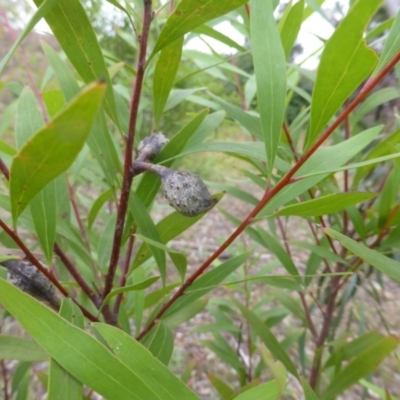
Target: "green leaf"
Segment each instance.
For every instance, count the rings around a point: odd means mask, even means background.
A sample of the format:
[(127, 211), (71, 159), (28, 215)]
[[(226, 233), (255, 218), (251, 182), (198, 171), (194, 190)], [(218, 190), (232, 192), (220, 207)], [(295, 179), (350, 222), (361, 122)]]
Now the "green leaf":
[(334, 351), (326, 362), (323, 368), (327, 368), (333, 366), (339, 361), (347, 361), (357, 356), (378, 342), (383, 339), (383, 336), (377, 332), (371, 331), (358, 338), (355, 339), (348, 343), (346, 343), (338, 348)]
[(136, 237), (149, 245), (157, 248), (163, 251), (168, 253), (172, 261), (176, 267), (178, 271), (182, 281), (183, 281), (186, 273), (187, 264), (187, 260), (185, 255), (170, 248), (166, 246), (159, 242), (150, 239), (138, 234), (135, 234)]
[(260, 338), (268, 349), (274, 356), (276, 359), (280, 360), (289, 372), (299, 379), (299, 376), (295, 367), (293, 363), (274, 335), (267, 326), (255, 313), (248, 309), (239, 302), (235, 302), (238, 307), (245, 318), (250, 324), (252, 328), (255, 332)]
[(43, 128), (36, 133), (22, 148), (13, 159), (10, 172), (10, 190), (11, 206), (14, 223), (25, 208), (36, 194), (55, 178), (70, 167), (82, 148), (88, 135), (95, 116), (101, 104), (105, 88), (104, 83), (96, 83), (89, 86), (68, 105), (64, 111), (59, 114)]
[(48, 355), (37, 343), (32, 340), (25, 339), (17, 337), (4, 335), (0, 335), (0, 359), (5, 360), (32, 361), (45, 361), (48, 359)]
[[(33, 222), (35, 227), (35, 231), (47, 260), (50, 264), (52, 257), (56, 231), (57, 210), (56, 193), (55, 184), (51, 182), (41, 190), (32, 200), (30, 204), (30, 208)], [(18, 101), (15, 138), (18, 151), (25, 144), (30, 137), (44, 125), (44, 119), (39, 109), (34, 95), (31, 89), (25, 87)]]
[(150, 397), (141, 397), (142, 400), (146, 399), (197, 400), (199, 399), (183, 382), (170, 371), (147, 350), (144, 346), (122, 331), (112, 326), (100, 323), (96, 323), (94, 326), (107, 342), (116, 356), (133, 371), (137, 373), (138, 378), (147, 383), (149, 387), (154, 389), (156, 393), (151, 394)]
[(246, 52), (247, 50), (246, 48), (240, 45), (233, 40), (229, 37), (218, 31), (207, 25), (202, 25), (194, 29), (191, 29), (191, 33), (192, 32), (205, 35), (217, 40), (226, 45), (232, 47), (236, 49), (240, 52)]
[(302, 384), (305, 397), (305, 400), (320, 400), (318, 396), (315, 393), (307, 381), (304, 377), (301, 377), (301, 384)]
[(164, 109), (174, 82), (175, 76), (181, 61), (183, 37), (178, 40), (174, 41), (162, 50), (156, 66), (155, 68), (153, 80), (153, 93), (154, 115), (155, 124), (157, 128), (159, 119)]
[(249, 252), (246, 252), (230, 259), (222, 264), (201, 276), (190, 286), (186, 289), (186, 294), (178, 299), (165, 313), (163, 317), (167, 317), (200, 298), (204, 297), (205, 294), (212, 290), (212, 288), (218, 285), (241, 265), (246, 261), (250, 254)]
[[(48, 389), (47, 400), (77, 400), (82, 399), (83, 393), (82, 385), (74, 376), (70, 374), (55, 360), (51, 358), (50, 361), (49, 370)], [(73, 303), (71, 299), (63, 299), (60, 310), (60, 316), (82, 329), (83, 329), (83, 317), (79, 308)], [(77, 314), (77, 318), (75, 318), (75, 314)]]
[(249, 0), (220, 0), (217, 2), (210, 0), (199, 0), (195, 2), (191, 0), (181, 0), (174, 11), (167, 20), (162, 30), (154, 47), (151, 57), (171, 43), (197, 27), (211, 20), (228, 13), (245, 4)]
[(330, 228), (325, 228), (324, 231), (325, 233), (334, 239), (339, 240), (342, 245), (350, 251), (380, 271), (396, 281), (400, 283), (400, 263), (390, 258), (385, 256), (377, 251), (369, 248)]
[[(115, 145), (109, 133), (104, 113), (101, 111), (96, 118), (87, 141), (87, 143), (90, 148), (108, 180), (109, 184), (113, 187), (118, 184), (115, 171), (121, 171), (121, 166)], [(66, 101), (70, 101), (76, 96), (79, 91), (79, 86), (73, 73), (55, 51), (46, 43), (42, 42), (42, 46), (56, 76)]]
[(171, 358), (174, 346), (174, 337), (170, 328), (166, 326), (163, 322), (159, 321), (156, 325), (141, 341), (141, 342), (153, 355), (155, 357), (165, 365), (167, 366)]
[(234, 400), (278, 400), (280, 397), (280, 389), (278, 383), (274, 380), (267, 383), (262, 384), (245, 391), (234, 398)]
[[(32, 336), (41, 347), (65, 369), (83, 383), (106, 398), (118, 400), (166, 399), (158, 394), (164, 390), (164, 385), (159, 385), (155, 378), (162, 379), (162, 374), (154, 374), (156, 360), (149, 359), (146, 354), (138, 361), (143, 360), (143, 364), (134, 370), (130, 369), (125, 361), (120, 360), (98, 341), (80, 329), (76, 327), (33, 298), (22, 292), (4, 280), (0, 279), (0, 301), (3, 305), (21, 324), (28, 334)], [(125, 358), (135, 359), (140, 350), (136, 348), (131, 352), (126, 352), (121, 340), (120, 346), (124, 348)], [(109, 327), (130, 339), (127, 335), (118, 329)], [(168, 370), (168, 378), (172, 383), (173, 377)], [(197, 398), (193, 396), (181, 397), (182, 399)], [(174, 380), (174, 386), (179, 386)], [(142, 347), (138, 342), (137, 346)]]
[(271, 177), (275, 158), (279, 142), (285, 108), (286, 92), (286, 63), (285, 56), (281, 41), (275, 21), (273, 13), (273, 5), (271, 1), (259, 0), (250, 0), (251, 14), (250, 24), (254, 66), (257, 88), (257, 96), (263, 139), (265, 145), (267, 160), (269, 177)]
[(143, 290), (149, 287), (154, 283), (161, 277), (159, 276), (154, 276), (156, 277), (151, 277), (140, 282), (130, 285), (125, 286), (111, 291), (106, 297), (103, 302), (101, 308), (110, 301), (110, 299), (121, 293), (123, 293), (131, 291)]
[[(304, 175), (318, 173), (316, 172), (334, 169), (340, 167), (371, 143), (374, 138), (381, 132), (383, 126), (378, 126), (369, 129), (339, 144), (327, 147), (322, 147), (315, 153), (308, 160), (299, 170), (294, 177), (300, 177)], [(277, 194), (259, 215), (259, 217), (269, 215), (275, 212), (276, 208), (292, 200), (312, 187), (325, 178), (329, 174), (311, 176), (308, 178), (302, 179), (287, 186)]]
[[(157, 230), (146, 208), (143, 203), (137, 195), (132, 190), (129, 199), (129, 207), (132, 214), (136, 222), (140, 232), (144, 236), (156, 242), (160, 243), (161, 241)], [(166, 261), (165, 252), (158, 247), (152, 246), (154, 245), (149, 245), (152, 254), (156, 262), (164, 283), (166, 278)]]
[(105, 203), (113, 197), (114, 192), (112, 189), (108, 189), (99, 196), (93, 203), (89, 213), (88, 220), (88, 226), (89, 230), (91, 229), (96, 218), (99, 212)]
[(400, 48), (400, 13), (397, 14), (385, 43), (383, 50), (378, 63), (372, 75), (375, 76), (379, 73), (394, 56), (399, 52)]
[(221, 379), (217, 376), (212, 374), (207, 374), (208, 378), (218, 393), (223, 399), (224, 400), (229, 400), (233, 399), (235, 395), (235, 391), (227, 384)]
[(326, 44), (319, 66), (312, 96), (310, 129), (307, 140), (307, 148), (311, 145), (325, 126), (346, 100), (372, 71), (377, 61), (377, 57), (374, 51), (367, 47), (363, 34), (371, 18), (381, 4), (381, 0), (358, 0), (349, 11)]
[(399, 339), (393, 336), (389, 336), (383, 338), (363, 352), (347, 365), (345, 368), (335, 375), (321, 397), (322, 400), (328, 400), (334, 398), (345, 390), (376, 369), (378, 364), (381, 362), (396, 349), (399, 344)]
[(354, 192), (350, 193), (340, 193), (332, 194), (295, 204), (284, 207), (270, 217), (286, 216), (295, 215), (305, 217), (320, 216), (335, 213), (353, 205), (366, 201), (377, 196), (377, 193), (359, 192)]
[(304, 4), (304, 0), (300, 0), (300, 1), (293, 5), (294, 6), (288, 5), (290, 9), (284, 20), (283, 24), (280, 30), (280, 34), (285, 55), (286, 59), (288, 59), (302, 24), (303, 20)]
[[(107, 67), (102, 52), (92, 25), (80, 1), (81, 0), (58, 0), (56, 5), (46, 14), (45, 19), (66, 55), (86, 84), (88, 84), (96, 80), (105, 80), (107, 84), (105, 96), (105, 104), (107, 111), (117, 126), (119, 125), (118, 118), (112, 86)], [(38, 7), (43, 3), (43, 0), (33, 0)]]
[(38, 22), (49, 13), (59, 0), (44, 0), (40, 6), (26, 25), (25, 28), (18, 38), (13, 44), (8, 52), (0, 62), (0, 74), (1, 74), (17, 48), (33, 29)]

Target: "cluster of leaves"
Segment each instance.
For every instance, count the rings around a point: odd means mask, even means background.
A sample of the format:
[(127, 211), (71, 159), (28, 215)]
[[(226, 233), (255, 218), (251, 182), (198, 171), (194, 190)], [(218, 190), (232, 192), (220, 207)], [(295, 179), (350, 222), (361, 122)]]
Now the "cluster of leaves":
[[(61, 54), (44, 42), (41, 46), (50, 66), (39, 86), (33, 79), (6, 111), (2, 131), (15, 119), (14, 140), (0, 139), (0, 166), (4, 183), (0, 197), (2, 242), (5, 247), (22, 250), (24, 258), (49, 280), (64, 297), (58, 314), (6, 281), (6, 270), (1, 270), (0, 303), (4, 306), (3, 321), (10, 313), (34, 340), (0, 334), (0, 360), (18, 360), (11, 389), (8, 384), (9, 364), (1, 361), (4, 398), (18, 391), (18, 399), (27, 398), (30, 386), (29, 369), (34, 361), (50, 360), (48, 372), (39, 376), (50, 398), (78, 399), (90, 396), (89, 389), (109, 399), (195, 399), (199, 397), (186, 385), (192, 366), (179, 379), (167, 368), (174, 350), (174, 329), (206, 308), (216, 321), (196, 330), (210, 333), (214, 340), (201, 342), (237, 373), (237, 381), (228, 385), (221, 376), (209, 375), (210, 382), (223, 399), (277, 399), (290, 394), (287, 373), (299, 382), (307, 400), (331, 400), (358, 382), (384, 399), (391, 395), (364, 378), (375, 371), (380, 362), (394, 353), (400, 340), (392, 334), (368, 329), (345, 331), (356, 319), (344, 313), (351, 305), (358, 287), (372, 280), (400, 282), (400, 263), (384, 253), (397, 254), (400, 225), (399, 180), (400, 136), (396, 120), (389, 129), (378, 125), (363, 131), (362, 120), (367, 113), (399, 95), (398, 88), (376, 88), (400, 60), (400, 15), (369, 30), (369, 23), (380, 7), (381, 0), (357, 0), (324, 45), (316, 74), (288, 61), (302, 23), (321, 7), (323, 0), (289, 2), (277, 25), (274, 15), (276, 1), (254, 0), (182, 1), (164, 6), (148, 0), (126, 3), (108, 1), (128, 17), (131, 30), (118, 32), (136, 56), (136, 69), (109, 49), (103, 52), (87, 13), (79, 0), (35, 0), (38, 9), (0, 64), (1, 74), (21, 42), (44, 17), (61, 47)], [(201, 266), (188, 275), (186, 256), (167, 244), (202, 219), (205, 213), (190, 218), (174, 211), (155, 224), (151, 213), (161, 183), (156, 175), (136, 175), (134, 151), (141, 139), (170, 124), (169, 116), (177, 106), (196, 114), (182, 125), (152, 162), (168, 167), (188, 154), (223, 152), (247, 165), (242, 174), (263, 191), (261, 196), (225, 184), (226, 195), (254, 207), (242, 221), (221, 207), (221, 212), (238, 227)], [(194, 36), (212, 38), (236, 50), (229, 59), (211, 48), (212, 55), (185, 49), (186, 42)], [(226, 122), (246, 132), (247, 142), (207, 142), (208, 135)], [(251, 251), (238, 249), (225, 263), (217, 259), (242, 233), (251, 238)], [(247, 39), (249, 50), (214, 28), (220, 21), (227, 21)], [(307, 227), (307, 240), (288, 240), (293, 217), (302, 219)], [(237, 94), (228, 98), (207, 85), (208, 78), (237, 89)], [(305, 104), (294, 118), (287, 113), (294, 93), (302, 98)], [(261, 248), (275, 257), (266, 266), (250, 255)], [(222, 285), (240, 297), (214, 298), (211, 290)], [(305, 268), (300, 268), (292, 252), (297, 245), (308, 255)], [(280, 341), (277, 328), (285, 319), (297, 321)], [(385, 43), (379, 56), (370, 46), (380, 34)], [(304, 78), (314, 85), (311, 96), (298, 85)], [(50, 268), (46, 268), (33, 252), (39, 245)], [(253, 62), (246, 68), (236, 61), (243, 56)], [(6, 249), (1, 260), (6, 267), (10, 257)], [(132, 94), (125, 83), (134, 81)]]

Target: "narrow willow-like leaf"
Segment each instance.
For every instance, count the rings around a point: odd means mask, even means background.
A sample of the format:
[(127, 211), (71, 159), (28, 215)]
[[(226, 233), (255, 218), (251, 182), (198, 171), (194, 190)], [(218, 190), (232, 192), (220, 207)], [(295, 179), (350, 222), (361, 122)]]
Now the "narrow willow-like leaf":
[(171, 90), (173, 85), (176, 73), (180, 64), (182, 51), (183, 39), (183, 35), (180, 39), (173, 42), (163, 49), (160, 54), (154, 73), (153, 82), (153, 94), (154, 116), (156, 127), (167, 102)]
[(280, 389), (278, 383), (274, 380), (267, 383), (265, 383), (247, 390), (235, 397), (234, 396), (234, 400), (256, 400), (254, 399), (263, 400), (278, 400), (280, 397)]
[(198, 299), (203, 297), (207, 293), (214, 287), (218, 285), (241, 265), (246, 261), (250, 254), (249, 252), (234, 257), (201, 276), (187, 289), (185, 296), (180, 297), (166, 312), (162, 318), (166, 318), (186, 306)]
[(329, 228), (325, 228), (324, 231), (325, 233), (334, 239), (339, 240), (342, 245), (350, 251), (380, 271), (400, 283), (400, 263), (382, 254), (375, 250), (373, 250), (334, 230)]
[(301, 382), (303, 389), (305, 397), (305, 400), (320, 400), (318, 396), (315, 393), (307, 381), (304, 377), (301, 377)]
[[(152, 373), (142, 374), (143, 369), (131, 370), (127, 365), (112, 354), (105, 346), (82, 330), (76, 327), (33, 298), (29, 296), (0, 278), (0, 301), (3, 305), (21, 324), (28, 334), (32, 336), (40, 346), (64, 368), (81, 382), (108, 399), (123, 400), (166, 399), (158, 394), (162, 391), (162, 386), (155, 384)], [(145, 366), (151, 370), (155, 367), (156, 360), (152, 361), (148, 357), (143, 362)], [(128, 355), (138, 354), (137, 349)], [(180, 397), (184, 400), (191, 397)]]
[(109, 293), (104, 300), (102, 304), (102, 307), (109, 302), (112, 298), (121, 293), (125, 293), (131, 291), (143, 290), (149, 287), (154, 283), (161, 277), (159, 276), (155, 276), (134, 284), (125, 286), (114, 290)]
[(153, 355), (155, 357), (165, 365), (169, 365), (168, 364), (171, 358), (174, 346), (174, 337), (170, 328), (160, 321), (156, 325), (141, 341), (141, 342)]
[(377, 365), (381, 362), (396, 349), (399, 344), (399, 338), (392, 336), (381, 339), (380, 341), (373, 345), (363, 352), (347, 365), (345, 368), (335, 375), (327, 388), (321, 397), (321, 400), (329, 400), (335, 397), (367, 375), (376, 369)]
[(389, 35), (387, 38), (381, 55), (377, 66), (374, 71), (372, 75), (374, 76), (378, 74), (390, 60), (393, 57), (399, 52), (400, 48), (400, 12), (398, 12), (396, 17), (391, 28)]
[[(146, 208), (143, 203), (137, 195), (132, 191), (129, 198), (129, 208), (137, 224), (140, 233), (152, 240), (159, 243), (161, 242), (157, 229), (154, 224)], [(166, 278), (166, 260), (165, 251), (159, 248), (152, 245), (149, 245), (152, 254), (156, 262), (164, 283)]]
[(217, 376), (213, 374), (208, 374), (207, 376), (210, 381), (219, 394), (224, 400), (228, 400), (233, 399), (235, 395), (235, 391), (226, 383), (220, 378)]
[[(326, 147), (322, 147), (315, 153), (309, 159), (299, 170), (294, 177), (300, 177), (304, 175), (311, 174), (321, 171), (339, 168), (366, 147), (382, 130), (382, 126), (378, 126), (369, 129), (353, 137), (348, 140), (332, 146)], [(260, 217), (272, 214), (276, 208), (290, 201), (314, 186), (323, 179), (327, 174), (313, 176), (297, 181), (281, 190), (279, 194), (275, 196), (259, 215)]]
[(316, 216), (320, 216), (334, 213), (356, 204), (368, 200), (377, 196), (377, 193), (359, 192), (339, 193), (327, 195), (300, 203), (287, 206), (281, 209), (273, 215), (274, 217), (283, 216), (288, 216), (293, 215), (307, 217)]
[(281, 361), (289, 372), (299, 379), (299, 376), (295, 367), (293, 363), (281, 345), (265, 323), (253, 312), (238, 302), (234, 302), (238, 307), (243, 315), (250, 324), (252, 328), (255, 332), (260, 338), (268, 349), (274, 356), (277, 359)]
[(184, 280), (186, 272), (187, 264), (187, 260), (185, 255), (168, 247), (161, 243), (150, 239), (138, 234), (135, 234), (136, 237), (151, 246), (155, 247), (165, 252), (167, 252), (177, 269), (182, 281)]
[(138, 377), (144, 381), (152, 388), (157, 391), (157, 395), (152, 395), (155, 397), (144, 397), (141, 399), (186, 400), (194, 400), (199, 399), (183, 382), (170, 371), (147, 350), (144, 346), (122, 331), (116, 328), (106, 324), (96, 323), (94, 326), (104, 338), (116, 356), (133, 371), (137, 373)]
[(312, 97), (310, 129), (307, 140), (307, 146), (311, 145), (325, 126), (345, 101), (372, 71), (377, 61), (377, 57), (374, 51), (367, 46), (363, 37), (364, 32), (371, 18), (381, 4), (381, 0), (358, 0), (353, 6), (337, 28), (332, 36), (328, 41), (323, 52), (318, 70)]
[(355, 339), (350, 342), (345, 344), (334, 351), (329, 358), (323, 367), (326, 368), (333, 366), (340, 360), (340, 362), (344, 361), (348, 361), (357, 356), (370, 347), (378, 342), (383, 339), (383, 336), (377, 332), (371, 331), (358, 338)]
[(182, 0), (179, 3), (174, 12), (171, 14), (163, 28), (153, 49), (152, 56), (159, 51), (166, 47), (166, 46), (197, 27), (213, 19), (221, 16), (245, 4), (249, 0), (220, 0), (216, 2), (212, 0), (199, 0), (195, 2), (191, 0)]
[(108, 189), (99, 196), (93, 203), (89, 213), (88, 220), (88, 228), (91, 229), (96, 218), (100, 210), (107, 201), (111, 199), (113, 195), (113, 191), (112, 189)]
[(33, 29), (38, 22), (49, 13), (59, 0), (44, 0), (40, 6), (26, 25), (23, 31), (20, 35), (18, 39), (14, 42), (12, 46), (8, 52), (0, 62), (0, 74), (1, 74), (17, 48)]
[[(121, 166), (114, 143), (111, 139), (103, 112), (101, 111), (96, 118), (87, 141), (87, 143), (97, 160), (111, 186), (118, 184), (115, 171), (121, 171)], [(54, 71), (66, 101), (70, 101), (76, 96), (79, 91), (79, 86), (72, 72), (65, 63), (53, 49), (47, 44), (42, 42), (43, 49)]]
[(246, 48), (240, 45), (233, 40), (229, 37), (207, 25), (202, 25), (194, 29), (191, 29), (191, 33), (192, 32), (205, 35), (217, 40), (226, 45), (234, 48), (241, 52), (246, 52), (247, 50)]
[[(83, 390), (82, 385), (79, 381), (52, 358), (50, 360), (49, 368), (48, 389), (47, 400), (78, 400), (83, 398)], [(60, 310), (60, 316), (82, 329), (83, 329), (83, 318), (75, 318), (75, 314), (82, 316), (80, 309), (73, 303), (71, 299), (63, 299)]]
[(45, 361), (48, 359), (48, 355), (37, 343), (32, 340), (25, 339), (17, 337), (4, 335), (0, 335), (0, 359), (5, 360), (32, 361)]
[(300, 1), (292, 6), (288, 5), (290, 9), (286, 17), (280, 30), (280, 34), (285, 54), (286, 60), (289, 57), (303, 21), (304, 4), (304, 0), (300, 0)]
[(21, 149), (13, 159), (10, 172), (10, 188), (11, 208), (14, 222), (36, 194), (55, 178), (70, 167), (82, 148), (89, 133), (96, 114), (101, 104), (105, 88), (104, 83), (95, 83), (85, 89), (59, 114), (43, 128), (36, 133)]
[[(118, 118), (112, 86), (107, 67), (102, 52), (92, 25), (80, 1), (81, 0), (58, 0), (56, 5), (46, 14), (45, 19), (68, 58), (82, 78), (87, 84), (96, 80), (105, 80), (107, 84), (105, 99), (105, 103), (107, 111), (115, 123), (119, 125)], [(43, 0), (33, 0), (38, 7), (43, 3)]]
[(275, 21), (273, 13), (273, 6), (271, 1), (259, 0), (251, 0), (251, 17), (250, 21), (254, 66), (257, 88), (257, 96), (263, 139), (265, 145), (268, 167), (269, 176), (271, 176), (280, 137), (285, 107), (286, 91), (286, 65), (285, 54)]
[[(51, 182), (41, 190), (32, 200), (30, 204), (31, 213), (35, 228), (36, 234), (48, 262), (50, 262), (52, 258), (54, 244), (56, 231), (57, 210), (56, 193), (56, 188), (54, 182)], [(17, 113), (15, 139), (18, 150), (25, 144), (30, 137), (44, 125), (44, 119), (39, 109), (34, 95), (31, 89), (25, 87), (19, 99)]]

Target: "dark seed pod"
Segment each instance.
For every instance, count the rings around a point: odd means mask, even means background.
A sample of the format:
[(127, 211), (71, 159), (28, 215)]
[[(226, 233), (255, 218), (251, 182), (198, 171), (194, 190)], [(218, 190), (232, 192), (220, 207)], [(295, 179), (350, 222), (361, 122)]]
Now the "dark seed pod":
[(26, 293), (34, 297), (38, 300), (46, 303), (56, 310), (58, 310), (60, 306), (60, 300), (57, 296), (53, 285), (34, 265), (27, 261), (17, 260), (8, 260), (1, 263), (8, 269), (8, 281)]
[(187, 172), (174, 170), (157, 165), (153, 165), (151, 170), (160, 176), (165, 196), (169, 202), (170, 205), (183, 215), (192, 217), (207, 211), (211, 209), (218, 201), (217, 199), (212, 197), (203, 181), (196, 175)]
[(143, 139), (139, 144), (138, 149), (138, 153), (139, 153), (138, 157), (141, 161), (150, 160), (154, 159), (161, 151), (168, 142), (168, 139), (161, 133), (157, 133), (149, 136)]

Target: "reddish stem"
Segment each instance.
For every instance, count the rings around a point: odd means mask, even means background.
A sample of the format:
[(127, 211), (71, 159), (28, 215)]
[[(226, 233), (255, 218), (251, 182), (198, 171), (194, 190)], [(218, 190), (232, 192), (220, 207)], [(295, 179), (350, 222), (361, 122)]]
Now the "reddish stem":
[(0, 170), (3, 174), (8, 181), (9, 179), (9, 172), (8, 168), (5, 164), (4, 162), (0, 157)]
[[(301, 167), (318, 149), (325, 141), (346, 118), (396, 64), (400, 59), (400, 51), (377, 76), (369, 79), (359, 93), (350, 104), (348, 104), (332, 125), (326, 129), (323, 133), (309, 149), (301, 156), (296, 164), (291, 169), (271, 190), (267, 190), (260, 201), (239, 226), (231, 235), (186, 281), (169, 300), (164, 304), (156, 315), (137, 337), (139, 341), (145, 334), (149, 332), (156, 323), (176, 300), (182, 296), (187, 288), (200, 276), (204, 273), (204, 272), (221, 253), (231, 245), (236, 238), (241, 234), (257, 215), (269, 202), (272, 198), (291, 182), (292, 178)], [(326, 318), (331, 317), (326, 314)]]
[[(127, 248), (126, 255), (123, 267), (122, 275), (119, 283), (119, 287), (121, 288), (125, 286), (126, 284), (128, 274), (132, 255), (135, 238), (134, 234), (132, 233), (129, 239)], [(117, 297), (114, 307), (113, 312), (113, 313), (116, 319), (117, 318), (121, 302), (122, 302), (123, 295), (121, 292)]]
[[(13, 231), (0, 219), (0, 226), (25, 254), (27, 260), (32, 264), (56, 286), (59, 291), (66, 297), (70, 297), (68, 292), (54, 276), (54, 275), (47, 270), (30, 251), (21, 240), (17, 234)], [(73, 299), (72, 299), (78, 306), (86, 317), (92, 321), (98, 321), (98, 319), (93, 315), (85, 309)]]
[(143, 83), (145, 68), (147, 47), (149, 32), (153, 14), (152, 11), (152, 0), (144, 0), (144, 7), (143, 28), (140, 37), (140, 45), (136, 79), (133, 88), (133, 93), (130, 111), (130, 119), (125, 151), (124, 164), (124, 173), (120, 199), (117, 212), (117, 218), (109, 267), (107, 275), (105, 279), (105, 285), (103, 293), (103, 300), (112, 290), (114, 278), (120, 254), (123, 233), (128, 205), (128, 201), (132, 182), (132, 178), (131, 167), (133, 159), (133, 149), (136, 126)]
[(3, 378), (3, 398), (4, 400), (8, 400), (10, 399), (9, 395), (8, 384), (9, 378), (8, 378), (6, 365), (4, 360), (1, 360), (0, 362), (2, 378)]

